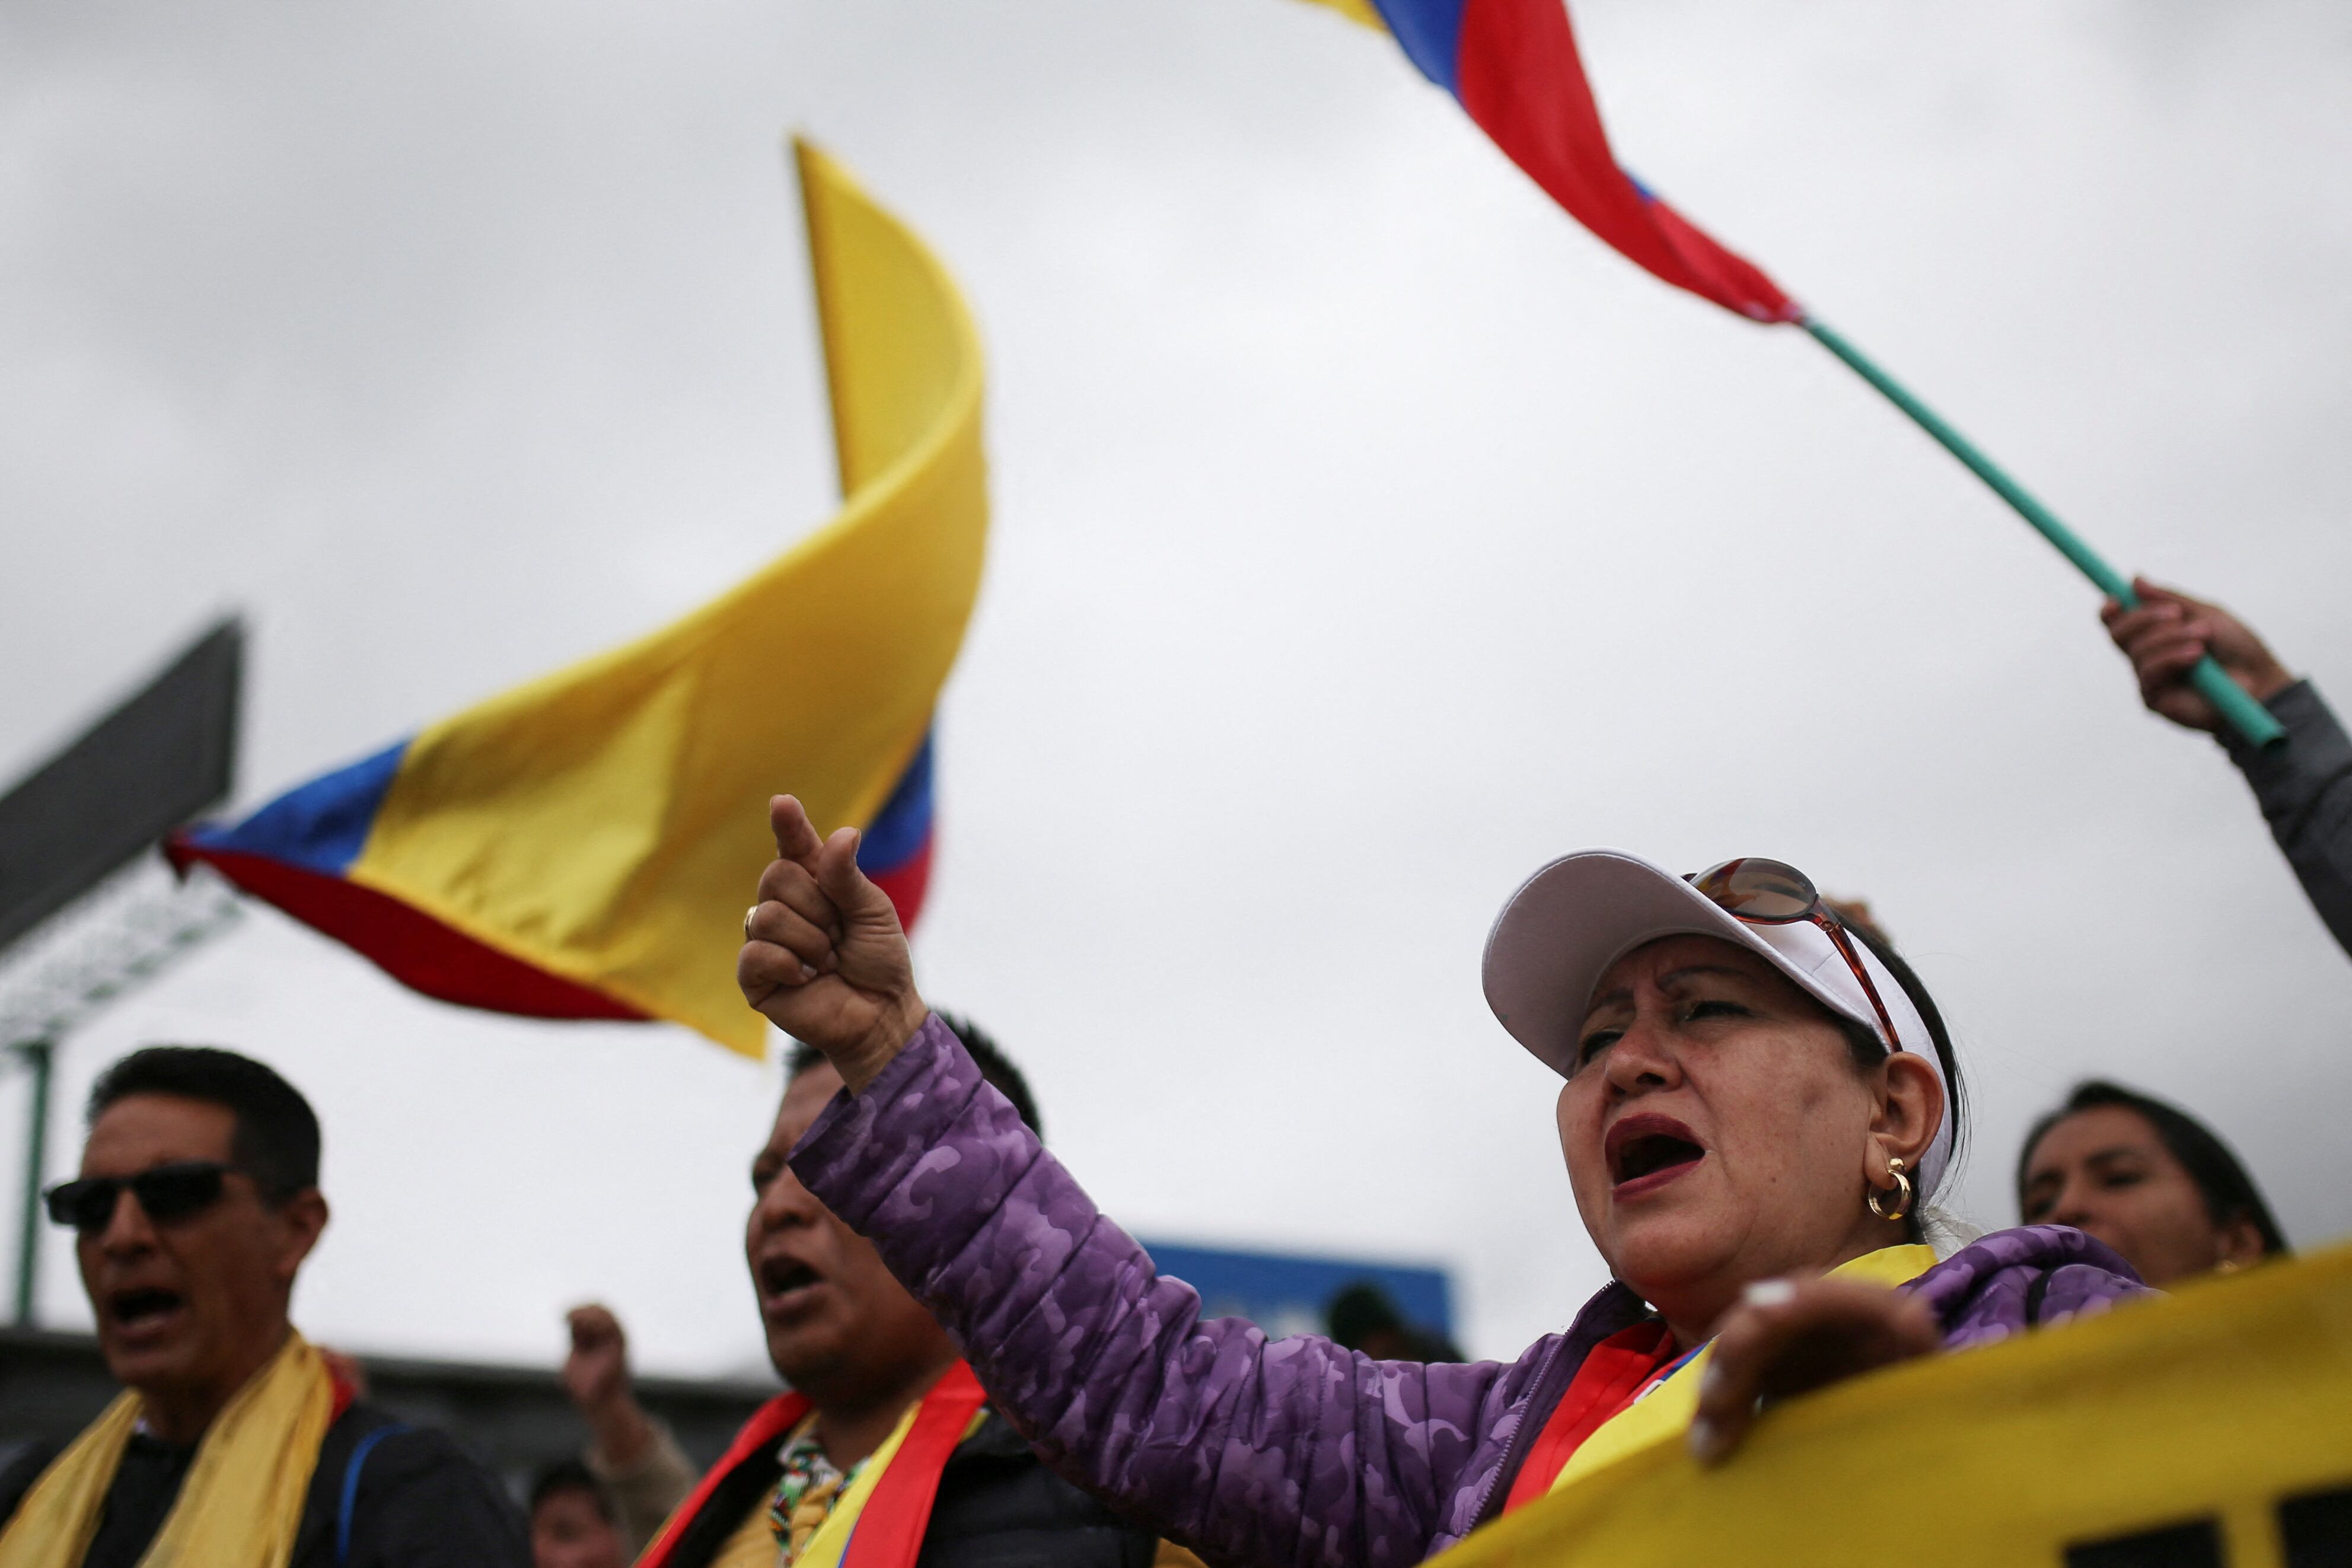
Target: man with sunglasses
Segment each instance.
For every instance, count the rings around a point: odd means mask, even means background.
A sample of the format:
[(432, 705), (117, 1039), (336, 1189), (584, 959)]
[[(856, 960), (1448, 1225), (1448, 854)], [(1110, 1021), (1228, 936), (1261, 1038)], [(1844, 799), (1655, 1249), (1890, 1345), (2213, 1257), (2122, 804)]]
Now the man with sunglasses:
[(29, 1454), (0, 1477), (0, 1568), (130, 1568), (147, 1561), (255, 1568), (418, 1568), (444, 1564), (524, 1564), (529, 1554), (520, 1519), (496, 1480), (441, 1434), (409, 1428), (363, 1403), (290, 1324), (288, 1311), (296, 1276), (329, 1219), (318, 1182), (319, 1123), (305, 1099), (269, 1067), (225, 1050), (161, 1046), (136, 1052), (102, 1073), (91, 1091), (79, 1176), (45, 1193), (51, 1219), (76, 1231), (78, 1262), (108, 1368), (126, 1391), (63, 1450)]

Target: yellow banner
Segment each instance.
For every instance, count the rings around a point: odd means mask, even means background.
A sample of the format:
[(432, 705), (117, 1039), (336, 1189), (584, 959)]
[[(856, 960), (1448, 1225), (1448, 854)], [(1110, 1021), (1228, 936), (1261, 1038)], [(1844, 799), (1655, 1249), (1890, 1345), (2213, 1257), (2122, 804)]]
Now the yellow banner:
[(1690, 1568), (1697, 1563), (1785, 1568), (2047, 1564), (2053, 1568), (2305, 1568), (2352, 1562), (2352, 1247), (2189, 1286), (2177, 1295), (1856, 1380), (1767, 1413), (1740, 1451), (1718, 1469), (1701, 1470), (1679, 1442), (1652, 1447), (1528, 1506), (1433, 1562), (1443, 1568)]

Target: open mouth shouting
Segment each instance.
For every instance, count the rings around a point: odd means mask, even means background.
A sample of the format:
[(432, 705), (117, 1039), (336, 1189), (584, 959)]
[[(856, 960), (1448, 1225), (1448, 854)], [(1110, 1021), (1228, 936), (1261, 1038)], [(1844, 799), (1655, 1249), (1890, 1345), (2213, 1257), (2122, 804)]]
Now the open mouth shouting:
[(186, 1311), (186, 1300), (179, 1293), (168, 1289), (153, 1287), (133, 1287), (110, 1292), (105, 1298), (107, 1317), (116, 1341), (127, 1346), (149, 1345), (168, 1335), (183, 1320)]
[(816, 1294), (825, 1282), (823, 1275), (806, 1261), (783, 1252), (762, 1258), (756, 1275), (762, 1316), (772, 1322), (795, 1317), (814, 1305)]
[(1604, 1150), (1613, 1186), (1613, 1196), (1621, 1202), (1655, 1193), (1696, 1166), (1706, 1155), (1706, 1150), (1688, 1126), (1672, 1118), (1651, 1112), (1627, 1116), (1610, 1128), (1604, 1141)]

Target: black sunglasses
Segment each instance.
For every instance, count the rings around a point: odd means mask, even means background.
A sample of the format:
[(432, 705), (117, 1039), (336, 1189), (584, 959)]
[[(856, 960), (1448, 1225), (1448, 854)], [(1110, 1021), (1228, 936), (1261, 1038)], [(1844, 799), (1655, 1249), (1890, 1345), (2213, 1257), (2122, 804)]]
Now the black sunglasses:
[(43, 1195), (51, 1221), (88, 1235), (104, 1231), (113, 1217), (121, 1193), (127, 1188), (135, 1194), (145, 1215), (155, 1224), (169, 1224), (193, 1217), (219, 1201), (225, 1191), (225, 1176), (237, 1167), (212, 1161), (180, 1161), (159, 1164), (127, 1177), (89, 1177), (62, 1183), (47, 1189)]

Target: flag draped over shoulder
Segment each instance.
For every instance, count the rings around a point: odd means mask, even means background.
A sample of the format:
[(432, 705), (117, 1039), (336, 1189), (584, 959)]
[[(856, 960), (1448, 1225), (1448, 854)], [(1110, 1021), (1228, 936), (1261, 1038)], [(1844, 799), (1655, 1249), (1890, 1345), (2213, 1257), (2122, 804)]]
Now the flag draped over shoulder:
[(1390, 32), (1427, 79), (1448, 90), (1500, 149), (1575, 218), (1622, 254), (1665, 281), (1755, 321), (1778, 323), (1801, 320), (1800, 308), (1760, 269), (1712, 239), (1618, 167), (1583, 69), (1564, 0), (1314, 0), (1369, 26)]
[(198, 826), (166, 845), (175, 865), (207, 861), (244, 889), (352, 946), (412, 988), (454, 1003), (541, 1017), (673, 1019), (748, 1056), (762, 1051), (764, 1023), (743, 1004), (733, 977), (741, 915), (772, 852), (765, 805), (772, 793), (796, 793), (820, 827), (864, 826), (861, 860), (911, 925), (928, 883), (932, 836), (932, 708), (956, 656), (978, 589), (986, 534), (981, 356), (971, 320), (950, 278), (923, 245), (821, 151), (796, 144), (845, 504), (832, 522), (728, 594), (648, 637), (502, 694), (280, 796), (237, 824)]

